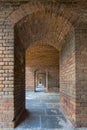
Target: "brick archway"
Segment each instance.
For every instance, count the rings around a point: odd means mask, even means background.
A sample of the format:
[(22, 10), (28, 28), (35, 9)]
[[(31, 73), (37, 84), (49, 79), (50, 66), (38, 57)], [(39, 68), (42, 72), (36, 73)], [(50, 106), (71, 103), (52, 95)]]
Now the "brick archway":
[[(82, 17), (79, 16), (79, 13), (75, 13), (71, 8), (69, 8), (65, 5), (58, 4), (59, 6), (54, 5), (56, 4), (48, 4), (45, 6), (39, 3), (28, 3), (19, 7), (14, 11), (11, 9), (10, 13), (6, 14), (5, 18), (4, 16), (1, 32), (2, 32), (1, 41), (1, 46), (0, 44), (1, 50), (1, 60), (3, 61), (1, 64), (1, 69), (2, 67), (1, 74), (3, 76), (1, 80), (1, 92), (2, 94), (0, 98), (1, 98), (1, 103), (0, 120), (1, 128), (5, 128), (4, 127), (8, 128), (13, 127), (16, 125), (19, 118), (25, 108), (24, 81), (24, 69), (25, 61), (24, 63), (25, 52), (25, 48), (23, 44), (17, 44), (20, 43), (20, 37), (15, 33), (16, 38), (15, 36), (14, 38), (14, 26), (21, 22), (25, 17), (34, 14), (38, 13), (37, 14), (42, 12), (42, 14), (46, 13), (48, 15), (52, 18), (55, 19), (55, 17), (63, 20), (59, 20), (59, 24), (62, 21), (61, 27), (58, 35), (58, 39), (56, 45), (55, 43), (55, 47), (59, 50), (61, 50), (60, 57), (60, 70), (61, 100), (63, 104), (64, 102), (64, 106), (61, 107), (66, 114), (75, 126), (87, 126), (86, 122), (87, 120), (87, 116), (85, 115), (87, 111), (87, 107), (83, 104), (87, 103), (86, 99), (82, 96), (84, 94), (86, 98), (86, 96), (85, 91), (79, 91), (82, 90), (83, 85), (85, 90), (87, 84), (86, 79), (85, 68), (87, 64), (83, 58), (86, 54), (87, 49), (86, 39), (87, 39), (85, 35), (86, 35), (85, 27), (87, 27), (87, 24), (83, 24), (83, 20), (79, 26), (76, 26), (76, 25)], [(84, 64), (84, 69), (83, 67), (79, 68), (78, 66), (78, 62), (82, 63), (79, 59), (79, 56), (81, 56), (82, 61)], [(79, 76), (83, 71), (83, 77), (79, 77)], [(20, 87), (20, 83), (22, 85), (21, 89), (18, 89), (18, 86)], [(18, 76), (18, 72), (22, 74), (22, 79), (19, 73), (19, 75)], [(82, 46), (82, 40), (84, 37), (84, 41)], [(14, 56), (14, 52), (15, 48), (17, 53), (16, 52)], [(14, 39), (17, 40), (14, 45)], [(83, 48), (85, 53), (82, 52), (84, 51), (80, 48), (82, 47)], [(19, 108), (18, 109), (18, 104), (21, 104)], [(85, 114), (83, 113), (83, 109), (85, 110)], [(82, 112), (79, 115), (78, 111)], [(79, 54), (79, 52), (80, 51), (83, 53)], [(53, 42), (51, 42), (51, 45), (53, 45)], [(81, 83), (79, 86), (79, 82)], [(21, 100), (21, 96), (22, 94), (22, 98)], [(79, 117), (81, 117), (80, 119), (79, 121)], [(53, 32), (52, 35), (53, 37)], [(64, 45), (62, 44), (65, 43)]]
[[(46, 71), (45, 70), (40, 70), (40, 69), (39, 70), (35, 70), (34, 75), (36, 77), (34, 79), (36, 80), (34, 82), (35, 82), (35, 92), (37, 87), (38, 87), (38, 85), (40, 84), (40, 81), (44, 85), (44, 88), (46, 88)], [(42, 82), (41, 80), (43, 80)], [(43, 81), (45, 81), (43, 82)], [(40, 78), (41, 77), (41, 78)]]
[[(69, 22), (69, 18), (64, 17), (64, 12), (62, 12), (62, 8), (64, 8), (65, 7), (60, 7), (60, 13), (57, 17), (54, 11), (52, 15), (51, 5), (49, 6), (48, 4), (48, 9), (46, 13), (46, 9), (40, 4), (30, 5), (32, 4), (27, 4), (23, 7), (19, 7), (19, 9), (11, 14), (9, 18), (8, 19), (11, 23), (14, 28), (15, 25), (15, 40), (14, 53), (15, 51), (14, 60), (15, 60), (14, 65), (14, 101), (15, 99), (14, 106), (14, 122), (16, 126), (18, 119), (25, 108), (25, 99), (24, 95), (25, 91), (24, 92), (25, 83), (23, 79), (25, 79), (24, 76), (25, 76), (24, 73), (25, 63), (24, 61), (25, 51), (27, 47), (32, 46), (32, 44), (37, 44), (38, 41), (42, 42), (42, 44), (46, 43), (54, 47), (58, 50), (60, 50), (64, 42), (65, 38), (73, 28), (71, 23)], [(34, 32), (31, 30), (27, 30), (27, 26), (30, 28), (35, 30), (36, 28), (36, 32)], [(43, 23), (43, 20), (44, 16), (46, 20)], [(34, 38), (31, 36), (35, 35), (37, 36)], [(26, 24), (28, 23), (27, 22), (31, 24), (30, 26)], [(43, 30), (39, 30), (39, 25), (40, 27)], [(33, 38), (28, 41), (29, 37)], [(40, 36), (39, 38), (39, 36), (42, 32), (42, 37)], [(23, 29), (25, 33), (21, 34), (22, 31), (23, 33)], [(35, 41), (32, 41), (32, 39), (36, 39)], [(20, 107), (18, 109), (18, 107), (20, 103)], [(40, 26), (39, 24), (38, 22), (40, 22)], [(54, 3), (53, 6), (55, 7)], [(44, 37), (49, 36), (46, 38)], [(52, 33), (52, 34), (50, 33), (51, 31)], [(25, 36), (26, 33), (26, 38)], [(20, 88), (21, 85), (21, 90)], [(38, 7), (39, 5), (39, 9)], [(29, 8), (31, 7), (31, 9)], [(45, 26), (44, 24), (45, 22)], [(31, 35), (30, 34), (31, 31)], [(59, 42), (59, 46), (58, 44)], [(30, 12), (29, 10), (30, 9)], [(40, 33), (37, 33), (38, 32)], [(24, 45), (25, 44), (27, 45)], [(22, 97), (24, 98), (21, 98)]]

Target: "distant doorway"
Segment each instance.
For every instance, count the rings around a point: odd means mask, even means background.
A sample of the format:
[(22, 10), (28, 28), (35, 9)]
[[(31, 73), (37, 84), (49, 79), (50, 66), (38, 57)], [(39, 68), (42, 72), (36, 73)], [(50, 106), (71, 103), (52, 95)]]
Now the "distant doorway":
[(46, 89), (42, 83), (39, 83), (38, 86), (37, 86), (35, 91), (38, 92), (46, 92)]
[(41, 70), (37, 70), (35, 73), (35, 92), (46, 92), (47, 88), (46, 74), (46, 72)]

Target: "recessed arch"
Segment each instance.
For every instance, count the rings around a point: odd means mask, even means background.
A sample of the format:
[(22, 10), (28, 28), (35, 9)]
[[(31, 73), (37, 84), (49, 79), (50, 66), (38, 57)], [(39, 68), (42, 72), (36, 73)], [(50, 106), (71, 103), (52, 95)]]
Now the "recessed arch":
[[(48, 14), (44, 14), (43, 12), (37, 12), (37, 13), (30, 15), (27, 16), (17, 23), (15, 27), (16, 34), (17, 34), (22, 44), (24, 44), (24, 48), (26, 49), (33, 44), (38, 43), (39, 41), (43, 43), (47, 43), (51, 45), (52, 46), (53, 46), (58, 50), (60, 50), (64, 41), (65, 38), (68, 34), (73, 28), (71, 24), (68, 20), (60, 16), (56, 17), (54, 16), (56, 15), (50, 16), (49, 12)], [(22, 40), (21, 38), (22, 36)]]
[[(16, 32), (17, 30), (16, 34), (17, 32), (18, 34), (18, 29), (20, 33), (20, 30), (20, 26), (23, 30), (23, 31), (21, 31), (22, 33), (24, 31), (25, 33), (26, 35), (26, 29), (25, 31), (23, 27), (24, 26), (25, 26), (27, 22), (29, 23), (28, 18), (31, 17), (29, 18), (33, 20), (32, 27), (34, 22), (35, 25), (35, 19), (37, 20), (39, 18), (39, 14), (41, 18), (42, 15), (42, 19), (45, 15), (45, 17), (49, 17), (48, 23), (46, 27), (49, 31), (49, 22), (54, 21), (52, 20), (56, 20), (56, 24), (58, 21), (58, 24), (62, 23), (60, 26), (59, 24), (60, 28), (56, 27), (58, 29), (53, 31), (56, 31), (56, 36), (57, 35), (55, 39), (56, 40), (54, 44), (53, 40), (54, 41), (52, 38), (50, 41), (50, 45), (52, 45), (58, 49), (60, 50), (64, 41), (65, 37), (68, 35), (69, 31), (71, 31), (74, 26), (74, 23), (75, 25), (78, 18), (78, 14), (77, 17), (75, 13), (71, 11), (71, 12), (66, 11), (66, 6), (58, 3), (57, 5), (53, 3), (44, 5), (42, 3), (38, 2), (29, 2), (29, 3), (22, 5), (17, 9), (10, 14), (7, 18), (7, 20), (11, 23), (13, 27), (15, 26), (17, 27)], [(45, 40), (42, 35), (42, 39), (41, 37), (36, 39), (36, 41), (34, 40), (33, 43), (37, 42), (37, 40), (43, 40), (43, 39), (46, 41), (44, 42), (48, 42), (47, 40), (48, 38), (45, 38)], [(26, 41), (27, 39), (24, 41), (22, 40), (21, 42), (26, 42), (27, 45), (24, 47), (27, 48), (32, 41)], [(53, 35), (55, 35), (54, 33), (50, 35), (52, 35), (53, 36), (47, 37), (51, 38), (49, 37), (54, 37)], [(23, 33), (23, 37), (21, 36), (23, 40), (24, 34)], [(44, 30), (44, 26), (40, 26), (43, 28)], [(54, 28), (52, 24), (52, 29)], [(58, 41), (59, 43), (61, 45), (58, 45)], [(57, 30), (58, 30), (60, 31), (57, 32)], [(30, 34), (33, 35), (33, 34), (34, 33)], [(27, 36), (26, 36), (27, 38), (29, 37)], [(34, 19), (31, 18), (33, 17)], [(47, 31), (46, 29), (45, 31)], [(41, 34), (43, 35), (45, 34)], [(36, 38), (32, 38), (34, 39)]]
[(42, 69), (36, 69), (34, 72), (34, 76), (35, 88), (35, 92), (36, 90), (36, 89), (40, 83), (41, 84), (45, 86), (43, 87), (46, 88), (46, 70)]
[[(39, 42), (43, 42), (43, 44), (47, 43), (50, 45), (54, 46), (57, 50), (61, 52), (60, 71), (61, 69), (61, 80), (60, 82), (62, 87), (61, 90), (61, 100), (64, 104), (64, 110), (67, 116), (68, 114), (71, 120), (75, 126), (87, 126), (87, 121), (86, 111), (85, 112), (83, 117), (83, 109), (86, 110), (84, 105), (86, 101), (84, 97), (86, 96), (85, 90), (86, 84), (86, 62), (84, 57), (86, 56), (86, 50), (87, 46), (86, 42), (87, 40), (86, 36), (87, 24), (87, 4), (86, 0), (76, 2), (75, 4), (71, 3), (57, 3), (57, 4), (50, 2), (45, 5), (39, 2), (31, 3), (29, 1), (23, 2), (23, 0), (20, 0), (20, 2), (8, 2), (6, 0), (0, 3), (1, 10), (0, 17), (0, 35), (1, 33), (0, 40), (0, 56), (1, 54), (0, 63), (1, 87), (0, 91), (1, 97), (0, 96), (1, 101), (0, 114), (0, 127), (4, 128), (5, 125), (12, 128), (17, 122), (19, 117), (25, 108), (25, 98), (24, 89), (25, 85), (24, 82), (25, 71), (24, 67), (25, 63), (25, 51), (27, 47), (37, 44), (39, 40)], [(41, 27), (43, 33), (43, 28), (45, 29), (41, 21), (43, 15), (47, 21), (45, 24), (47, 29), (48, 34), (44, 36), (45, 33), (39, 34), (43, 37), (38, 37), (39, 32)], [(24, 30), (24, 27), (28, 21), (29, 17), (31, 17), (30, 20), (33, 21), (30, 27), (32, 31), (32, 35), (27, 35), (27, 31), (27, 25)], [(55, 28), (56, 22), (60, 27), (57, 32)], [(40, 28), (38, 28), (38, 23), (41, 23)], [(23, 29), (19, 35), (18, 32), (20, 32), (20, 28)], [(19, 23), (25, 23), (20, 26)], [(84, 65), (82, 69), (82, 60)], [(25, 34), (28, 38), (26, 40)], [(33, 38), (29, 41), (30, 37)], [(84, 92), (82, 91), (84, 86)], [(36, 30), (34, 28), (37, 26)], [(70, 33), (71, 29), (73, 31)], [(46, 40), (46, 36), (47, 38), (49, 40)], [(82, 59), (79, 57), (82, 56)], [(24, 44), (26, 45), (24, 48)], [(78, 76), (81, 74), (82, 76)], [(49, 20), (48, 18), (49, 15)]]
[[(31, 2), (29, 2), (25, 4), (21, 5), (15, 10), (14, 10), (8, 15), (6, 19), (11, 22), (12, 25), (14, 25), (22, 19), (28, 15), (30, 15), (36, 12), (39, 12), (50, 13), (51, 17), (53, 15), (55, 15), (55, 17), (59, 16), (64, 18), (66, 19), (74, 26), (79, 19), (79, 15), (77, 10), (77, 13), (75, 12), (76, 10), (74, 11), (75, 10), (72, 8), (75, 8), (76, 9), (74, 6), (71, 8), (68, 7), (67, 4), (61, 4), (60, 2), (54, 3), (56, 2), (48, 2), (45, 4), (42, 3), (44, 2), (35, 1), (35, 2), (33, 1)], [(80, 7), (79, 8), (80, 10)]]
[[(73, 28), (72, 24), (69, 19), (71, 15), (67, 15), (70, 16), (67, 18), (65, 17), (64, 12), (64, 6), (61, 5), (58, 11), (60, 12), (56, 14), (52, 8), (52, 6), (47, 5), (46, 9), (42, 4), (38, 4), (34, 5), (27, 3), (27, 4), (22, 7), (22, 6), (11, 14), (7, 19), (9, 21), (13, 28), (12, 27), (14, 34), (15, 32), (15, 36), (14, 38), (15, 40), (13, 44), (15, 45), (14, 48), (15, 55), (14, 56), (15, 61), (14, 64), (14, 70), (15, 74), (14, 79), (14, 116), (15, 124), (17, 124), (18, 119), (20, 116), (25, 107), (24, 86), (24, 64), (22, 65), (20, 59), (20, 54), (19, 56), (20, 52), (24, 60), (25, 60), (25, 51), (30, 44), (37, 44), (35, 43), (42, 41), (40, 42), (46, 43), (54, 47), (59, 51), (61, 48), (65, 38)], [(21, 103), (20, 107), (18, 109), (17, 107), (19, 104), (20, 103), (16, 100), (20, 101)], [(17, 88), (20, 87), (20, 82), (22, 87), (21, 90)], [(53, 5), (53, 7), (55, 7), (57, 6), (55, 5)], [(21, 101), (22, 94), (23, 96), (22, 100)], [(25, 13), (24, 11), (23, 7), (24, 8), (25, 8)], [(46, 22), (43, 22), (43, 18), (45, 21)], [(26, 25), (29, 23), (30, 23), (30, 25)], [(40, 29), (39, 26), (39, 22), (40, 24)], [(17, 71), (17, 70), (19, 70), (18, 74)], [(23, 74), (22, 76), (21, 78), (21, 74)], [(40, 37), (39, 35), (40, 33)], [(22, 62), (24, 63), (24, 61)], [(45, 16), (45, 19), (44, 18)]]
[[(34, 78), (37, 72), (35, 71), (38, 71), (43, 70), (41, 71), (45, 72), (46, 77), (45, 81), (46, 79), (46, 83), (45, 87), (46, 85), (48, 90), (49, 90), (48, 86), (49, 88), (50, 86), (50, 91), (53, 86), (51, 87), (51, 83), (52, 85), (54, 81), (54, 92), (55, 91), (56, 91), (55, 89), (59, 87), (59, 82), (57, 79), (55, 83), (54, 79), (55, 81), (55, 78), (53, 78), (54, 76), (58, 78), (59, 79), (58, 69), (59, 63), (59, 54), (58, 50), (48, 44), (44, 43), (43, 44), (39, 42), (40, 43), (35, 44), (28, 48), (27, 47), (26, 54), (26, 87), (28, 91), (32, 90), (32, 91), (34, 90), (34, 86), (37, 86), (36, 83), (32, 84), (33, 80), (35, 82), (35, 79), (36, 78)], [(29, 83), (29, 78), (31, 79)], [(49, 73), (49, 77), (47, 77), (48, 75)], [(47, 85), (48, 82), (49, 86)]]

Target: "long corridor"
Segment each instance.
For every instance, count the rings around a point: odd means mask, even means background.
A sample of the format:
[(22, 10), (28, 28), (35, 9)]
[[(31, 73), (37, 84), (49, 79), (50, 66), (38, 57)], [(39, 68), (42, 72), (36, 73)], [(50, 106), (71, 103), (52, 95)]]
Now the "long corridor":
[(61, 111), (59, 105), (59, 94), (57, 93), (45, 93), (42, 88), (41, 89), (40, 87), (36, 89), (39, 90), (34, 93), (35, 92), (27, 92), (26, 95), (26, 108), (27, 110), (26, 117), (18, 126), (15, 130), (73, 130), (73, 128), (70, 122), (65, 117)]
[(57, 93), (48, 93), (44, 92), (42, 88), (37, 88), (38, 91), (34, 92), (27, 92), (26, 95), (26, 113), (24, 113), (23, 117), (21, 119), (20, 124), (14, 129), (17, 130), (87, 130), (87, 128), (73, 128), (72, 124), (70, 122), (64, 115), (61, 111), (59, 105), (60, 105), (59, 100), (59, 94)]

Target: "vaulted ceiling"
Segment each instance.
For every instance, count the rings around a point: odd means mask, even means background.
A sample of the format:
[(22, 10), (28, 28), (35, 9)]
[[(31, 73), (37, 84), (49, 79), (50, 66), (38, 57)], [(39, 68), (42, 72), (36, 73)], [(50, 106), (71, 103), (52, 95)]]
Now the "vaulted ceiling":
[(34, 45), (27, 49), (26, 54), (26, 65), (29, 66), (58, 66), (59, 64), (59, 52), (53, 47), (49, 45), (40, 43), (38, 43)]
[(21, 43), (24, 44), (25, 48), (29, 47), (31, 44), (36, 43), (40, 41), (40, 42), (47, 43), (53, 46), (59, 50), (60, 50), (61, 47), (64, 39), (72, 28), (72, 26), (68, 20), (60, 16), (56, 17), (53, 14), (52, 17), (49, 13), (47, 14), (42, 13), (38, 12), (38, 13), (30, 15), (25, 18), (20, 22), (17, 24), (16, 28), (16, 32), (17, 34), (20, 38)]
[[(59, 1), (55, 6), (55, 3), (49, 3), (45, 5), (37, 4), (35, 5), (35, 3), (30, 5), (30, 3), (27, 4), (11, 14), (10, 19), (14, 24), (15, 22), (15, 33), (19, 38), (21, 43), (24, 47), (26, 49), (30, 46), (37, 43), (38, 42), (46, 43), (53, 46), (54, 47), (59, 51), (60, 51), (62, 46), (66, 39), (66, 38), (71, 31), (75, 32), (74, 31), (74, 28), (80, 24), (80, 23), (87, 22), (87, 10), (86, 5), (82, 6), (79, 2), (79, 0), (76, 4), (75, 2), (73, 3), (68, 1), (64, 3), (63, 0), (61, 5)], [(30, 10), (30, 15), (29, 13)], [(33, 7), (35, 6), (35, 8)], [(41, 6), (41, 10), (40, 8)], [(33, 12), (32, 10), (33, 8)], [(22, 13), (21, 11), (22, 9)], [(70, 3), (67, 3), (68, 2)]]

